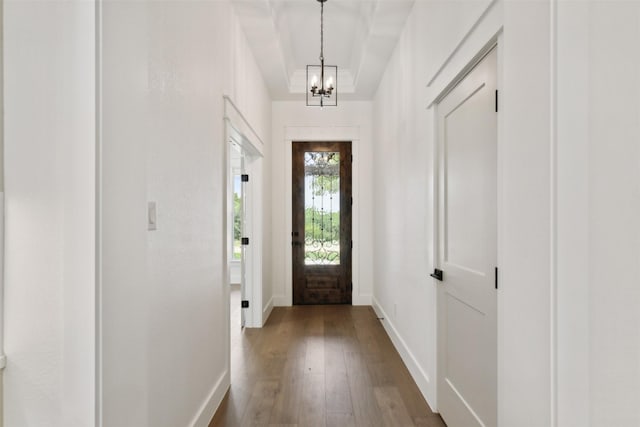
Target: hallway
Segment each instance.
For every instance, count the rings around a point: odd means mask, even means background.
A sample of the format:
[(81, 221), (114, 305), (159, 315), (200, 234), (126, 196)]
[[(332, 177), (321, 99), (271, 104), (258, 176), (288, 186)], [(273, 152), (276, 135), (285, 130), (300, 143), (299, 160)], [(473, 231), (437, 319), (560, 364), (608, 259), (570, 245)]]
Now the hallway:
[(278, 307), (273, 312), (264, 328), (239, 330), (239, 309), (239, 291), (232, 288), (231, 387), (209, 427), (258, 425), (263, 426), (410, 426), (443, 427), (444, 423), (429, 408), (371, 308), (341, 305)]
[[(0, 200), (5, 200), (0, 235), (0, 427), (165, 427), (346, 425), (443, 426), (438, 412), (450, 427), (640, 427), (640, 87), (640, 1), (378, 0), (282, 0), (0, 1)], [(294, 247), (307, 237), (294, 227), (294, 145), (300, 142), (351, 142), (351, 182), (351, 237), (339, 247), (351, 250), (349, 286), (352, 306), (294, 306)], [(235, 229), (231, 147), (243, 148), (244, 224), (246, 299), (247, 330), (229, 334), (229, 272)], [(326, 41), (326, 65), (337, 68), (334, 107), (307, 105), (322, 39)], [(490, 421), (456, 421), (447, 410), (447, 397), (461, 395), (465, 408), (479, 414), (463, 395), (463, 380), (492, 412)], [(468, 74), (495, 48), (495, 81), (466, 85)], [(468, 286), (473, 305), (453, 295), (463, 272), (483, 281), (486, 295)], [(462, 105), (448, 97), (461, 88), (483, 96), (484, 113), (478, 116), (469, 96)], [(495, 147), (481, 149), (475, 125), (495, 127)], [(334, 196), (333, 184), (306, 193), (320, 201)], [(330, 219), (330, 234), (344, 223), (322, 206), (318, 218)], [(469, 242), (490, 242), (492, 251), (471, 251)], [(446, 384), (446, 373), (457, 369), (462, 374)], [(483, 164), (492, 173), (473, 177)], [(491, 324), (477, 334), (482, 316)], [(497, 231), (485, 238), (486, 225)]]

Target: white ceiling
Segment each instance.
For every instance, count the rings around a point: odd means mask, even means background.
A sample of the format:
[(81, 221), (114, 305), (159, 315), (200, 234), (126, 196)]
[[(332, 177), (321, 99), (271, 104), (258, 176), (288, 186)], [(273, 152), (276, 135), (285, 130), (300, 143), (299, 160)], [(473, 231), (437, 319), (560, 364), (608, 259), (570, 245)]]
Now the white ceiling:
[[(415, 0), (327, 0), (324, 9), (324, 53), (326, 65), (338, 65), (338, 86), (339, 100), (371, 100), (374, 94)], [(306, 65), (319, 64), (320, 38), (320, 3), (316, 0), (234, 0), (234, 5), (244, 31), (274, 100), (304, 100), (306, 86)]]

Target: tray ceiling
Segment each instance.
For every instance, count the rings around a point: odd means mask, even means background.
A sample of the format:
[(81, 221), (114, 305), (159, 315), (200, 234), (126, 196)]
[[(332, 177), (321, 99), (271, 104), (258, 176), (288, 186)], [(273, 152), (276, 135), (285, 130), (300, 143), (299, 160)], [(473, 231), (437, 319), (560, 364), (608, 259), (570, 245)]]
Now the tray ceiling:
[[(326, 65), (337, 65), (339, 70), (338, 81), (339, 99), (368, 100), (372, 98), (403, 28), (415, 0), (327, 0), (324, 10), (325, 60)], [(243, 29), (274, 100), (303, 100), (306, 88), (306, 65), (319, 64), (320, 36), (320, 4), (315, 0), (235, 0), (233, 4)]]

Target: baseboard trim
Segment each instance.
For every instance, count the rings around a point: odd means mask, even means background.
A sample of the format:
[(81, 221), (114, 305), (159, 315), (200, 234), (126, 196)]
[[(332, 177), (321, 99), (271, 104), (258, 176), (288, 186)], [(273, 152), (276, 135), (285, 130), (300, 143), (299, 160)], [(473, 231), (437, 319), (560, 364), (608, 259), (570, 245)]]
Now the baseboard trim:
[(286, 296), (280, 295), (272, 297), (273, 303), (274, 306), (279, 307), (285, 307), (290, 306), (292, 305), (291, 301), (288, 300)]
[(219, 378), (209, 395), (190, 424), (190, 427), (208, 427), (216, 411), (230, 387), (230, 374), (227, 369)]
[(357, 306), (371, 306), (372, 304), (372, 295), (359, 295), (357, 296), (353, 295), (352, 298), (352, 305)]
[[(352, 305), (357, 306), (372, 306), (372, 295), (366, 294), (367, 295), (352, 296)], [(272, 296), (272, 303), (273, 307), (281, 307), (292, 306), (291, 301), (288, 301), (286, 296)]]
[(429, 377), (394, 326), (392, 320), (383, 309), (375, 297), (372, 297), (372, 306), (378, 317), (383, 319), (381, 323), (404, 362), (422, 394), (432, 411), (436, 412), (436, 406), (430, 402), (431, 390), (432, 385)]
[(268, 302), (263, 309), (262, 321), (262, 325), (263, 327), (266, 323), (273, 309), (274, 305), (274, 299), (272, 296)]

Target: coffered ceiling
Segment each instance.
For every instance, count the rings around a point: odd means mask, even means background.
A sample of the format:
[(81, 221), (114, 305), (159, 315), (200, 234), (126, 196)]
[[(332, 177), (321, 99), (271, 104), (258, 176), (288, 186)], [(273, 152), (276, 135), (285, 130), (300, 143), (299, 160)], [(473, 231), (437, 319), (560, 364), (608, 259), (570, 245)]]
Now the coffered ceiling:
[[(338, 79), (339, 100), (368, 100), (372, 98), (406, 21), (414, 0), (327, 0), (324, 9), (324, 53), (326, 65), (337, 65), (339, 70)], [(306, 65), (319, 64), (320, 38), (320, 3), (315, 0), (235, 0), (234, 5), (241, 24), (274, 100), (293, 100), (304, 99), (306, 87)]]

